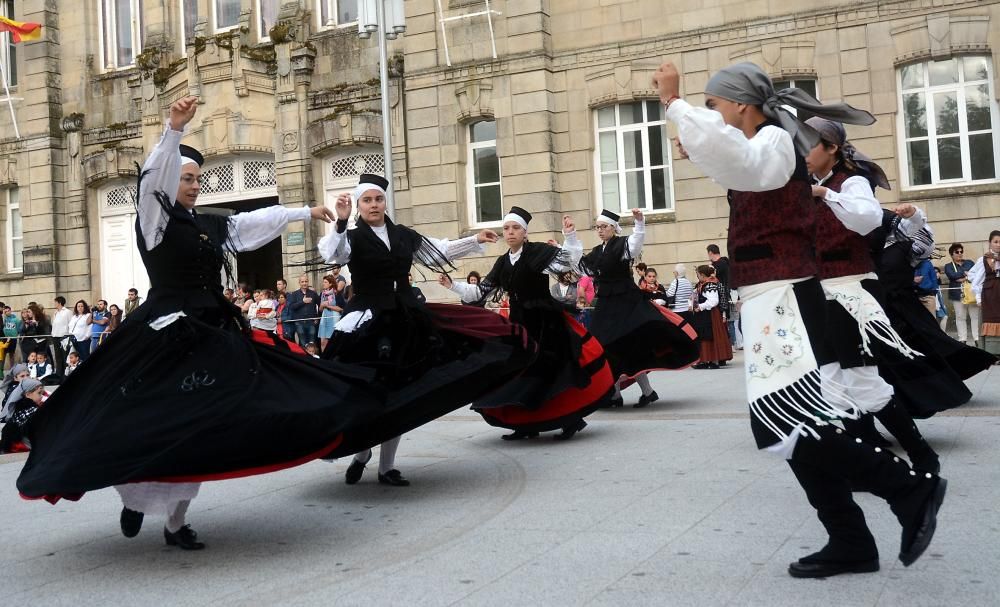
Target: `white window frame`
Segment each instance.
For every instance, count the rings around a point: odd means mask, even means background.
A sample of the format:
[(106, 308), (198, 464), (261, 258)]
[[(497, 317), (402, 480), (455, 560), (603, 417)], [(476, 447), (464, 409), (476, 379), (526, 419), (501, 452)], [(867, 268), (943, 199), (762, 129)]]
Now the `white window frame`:
[[(186, 6), (187, 0), (178, 0), (179, 27), (180, 37), (179, 43), (180, 47), (179, 50), (182, 55), (186, 55), (187, 41), (188, 37), (194, 35), (194, 32), (188, 32), (186, 24)], [(198, 2), (195, 0), (195, 8), (198, 9)], [(195, 23), (197, 24), (197, 20), (198, 15), (196, 15)]]
[[(230, 26), (220, 27), (218, 24), (218, 11), (217, 4), (218, 0), (209, 0), (210, 4), (211, 21), (212, 25), (212, 31), (217, 34), (231, 31), (237, 29), (239, 26), (239, 18), (237, 15), (237, 22)], [(240, 2), (240, 7), (242, 11), (242, 2)]]
[(117, 35), (117, 26), (113, 0), (99, 0), (98, 6), (99, 38), (100, 50), (99, 54), (102, 59), (102, 71), (112, 71), (131, 68), (135, 66), (137, 56), (143, 52), (143, 29), (142, 0), (130, 0), (131, 24), (130, 32), (132, 40), (133, 55), (131, 63), (119, 66), (117, 52), (111, 57), (105, 56), (109, 47), (115, 48), (119, 46)]
[[(612, 171), (602, 171), (600, 153), (600, 134), (607, 132), (616, 132), (617, 167), (618, 179), (619, 206), (623, 213), (627, 215), (629, 207), (627, 197), (626, 174), (642, 171), (644, 179), (644, 191), (646, 206), (642, 209), (645, 215), (675, 212), (676, 211), (673, 162), (671, 143), (667, 132), (665, 155), (668, 164), (652, 166), (648, 164), (650, 155), (648, 128), (652, 126), (662, 126), (666, 129), (665, 109), (663, 120), (649, 121), (646, 115), (646, 105), (651, 99), (636, 99), (608, 106), (595, 107), (591, 110), (594, 133), (594, 150), (593, 159), (597, 212), (603, 210), (603, 194), (602, 177)], [(625, 169), (625, 161), (624, 132), (640, 131), (643, 158), (647, 165), (639, 169)], [(652, 209), (652, 181), (651, 177), (653, 169), (665, 169), (667, 174), (666, 182), (669, 192), (666, 209)], [(645, 122), (621, 125), (620, 111), (621, 105), (639, 103), (643, 108)], [(611, 127), (599, 127), (599, 112), (609, 107), (613, 107), (615, 111), (615, 125)]]
[[(467, 209), (470, 227), (475, 228), (497, 227), (502, 225), (503, 209), (503, 189), (502, 182), (503, 178), (502, 163), (498, 152), (496, 139), (479, 142), (472, 142), (472, 130), (475, 125), (481, 122), (495, 122), (495, 120), (483, 120), (466, 124), (467, 149), (466, 166), (466, 191)], [(500, 190), (501, 212), (501, 218), (495, 221), (480, 221), (477, 210), (476, 199), (476, 188), (486, 186), (499, 186)], [(497, 157), (499, 180), (494, 182), (475, 183), (475, 150), (493, 148)]]
[[(806, 81), (811, 82), (816, 92), (814, 97), (818, 100), (821, 99), (818, 79), (814, 77), (807, 77), (803, 76), (801, 77), (786, 79), (778, 79), (774, 81), (775, 86), (779, 83), (787, 82), (789, 88), (799, 88), (798, 83)], [(794, 115), (798, 116), (798, 109), (787, 105), (782, 106)], [(777, 91), (777, 86), (774, 87)]]
[[(262, 5), (265, 0), (254, 0), (254, 14), (257, 27), (257, 37), (259, 42), (270, 42), (269, 32), (264, 30)], [(283, 0), (268, 0), (276, 3), (275, 22), (277, 24), (277, 18), (280, 11)]]
[[(357, 25), (357, 20), (341, 23), (337, 20), (339, 0), (315, 0), (316, 25), (318, 30), (336, 29), (349, 27)], [(324, 4), (327, 8), (328, 12), (332, 17), (328, 22), (324, 23), (322, 16), (322, 11)], [(357, 0), (359, 4), (365, 0)]]
[[(15, 46), (12, 40), (12, 34), (8, 32), (3, 32), (0, 36), (0, 61), (3, 61), (4, 69), (4, 73), (7, 79), (11, 79), (11, 74), (16, 71), (16, 49), (12, 58), (11, 51)], [(14, 11), (13, 0), (3, 0), (0, 3), (0, 12), (7, 18), (14, 19)], [(17, 85), (17, 80), (7, 82), (10, 89), (16, 89)]]
[[(23, 272), (23, 222), (24, 218), (20, 211), (19, 197), (17, 188), (10, 188), (6, 190), (6, 223), (5, 232), (7, 244), (6, 251), (7, 269), (8, 273), (18, 273)], [(16, 209), (21, 220), (22, 229), (20, 236), (16, 236), (13, 232), (13, 213)], [(22, 250), (21, 265), (14, 265), (14, 241), (20, 241), (22, 246)]]
[[(896, 70), (898, 153), (901, 190), (923, 190), (944, 188), (959, 185), (972, 185), (1000, 183), (1000, 111), (994, 95), (995, 80), (992, 57), (988, 55), (970, 54), (947, 58), (977, 57), (986, 59), (988, 99), (990, 105), (991, 131), (980, 130), (970, 133), (968, 129), (965, 92), (966, 87), (972, 85), (965, 82), (964, 68), (959, 69), (959, 82), (943, 85), (930, 86), (929, 69), (930, 60), (898, 66)], [(958, 114), (959, 124), (958, 136), (962, 163), (962, 178), (940, 179), (940, 167), (938, 161), (936, 122), (937, 118), (934, 108), (934, 93), (955, 92), (957, 103), (960, 109)], [(994, 166), (994, 179), (971, 180), (971, 160), (969, 148), (969, 136), (992, 131), (993, 138)], [(904, 110), (904, 96), (916, 93), (924, 95), (927, 136), (907, 137)], [(910, 165), (908, 142), (927, 140), (932, 183), (911, 185)], [(912, 65), (922, 65), (924, 72), (924, 87), (904, 89), (902, 81), (903, 69)], [(945, 138), (955, 137), (949, 133)]]

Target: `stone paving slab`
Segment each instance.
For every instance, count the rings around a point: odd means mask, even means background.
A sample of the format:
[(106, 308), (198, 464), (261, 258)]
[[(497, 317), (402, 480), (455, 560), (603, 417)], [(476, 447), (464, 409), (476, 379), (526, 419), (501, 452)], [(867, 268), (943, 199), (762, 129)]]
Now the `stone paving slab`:
[[(137, 539), (121, 538), (117, 520), (120, 504), (114, 490), (96, 491), (77, 503), (50, 504), (20, 500), (13, 485), (24, 458), (0, 456), (0, 510), (3, 514), (0, 584), (7, 604), (252, 605), (279, 603), (290, 605), (817, 605), (1000, 605), (1000, 454), (1000, 372), (991, 370), (968, 381), (976, 397), (968, 405), (919, 424), (941, 455), (949, 489), (936, 538), (924, 558), (906, 569), (896, 559), (900, 529), (883, 501), (866, 494), (857, 495), (879, 544), (882, 572), (823, 580), (794, 580), (785, 573), (788, 562), (823, 545), (824, 533), (783, 460), (755, 451), (742, 398), (742, 371), (737, 368), (654, 374), (653, 381), (662, 401), (649, 408), (597, 412), (584, 432), (565, 444), (547, 437), (510, 444), (472, 413), (461, 410), (405, 436), (396, 463), (414, 483), (409, 489), (378, 486), (371, 469), (356, 487), (342, 484), (347, 461), (313, 463), (271, 475), (205, 484), (188, 517), (210, 548), (194, 554), (163, 546), (160, 520), (150, 516)], [(625, 401), (633, 403), (639, 392), (631, 387)]]

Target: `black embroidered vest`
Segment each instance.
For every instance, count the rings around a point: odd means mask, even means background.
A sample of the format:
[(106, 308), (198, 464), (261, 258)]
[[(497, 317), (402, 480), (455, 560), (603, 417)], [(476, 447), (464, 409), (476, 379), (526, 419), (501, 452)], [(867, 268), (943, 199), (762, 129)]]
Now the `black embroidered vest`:
[[(817, 256), (819, 264), (819, 277), (823, 279), (870, 273), (876, 269), (871, 258), (868, 242), (865, 237), (846, 228), (822, 199), (816, 198), (817, 206), (816, 239)], [(839, 164), (832, 175), (822, 186), (839, 193), (845, 181), (856, 174), (845, 170)]]
[[(816, 275), (817, 271), (814, 243), (816, 208), (811, 189), (811, 181), (803, 158), (797, 155), (795, 171), (788, 183), (777, 189), (764, 192), (742, 192), (730, 190), (728, 194), (730, 209), (728, 236), (728, 248), (731, 265), (730, 288), (777, 280), (801, 278)], [(778, 126), (769, 122), (758, 127), (758, 131), (765, 126)]]
[(368, 309), (382, 310), (393, 309), (400, 303), (409, 306), (419, 305), (409, 284), (408, 277), (415, 253), (421, 245), (422, 237), (412, 229), (391, 223), (386, 221), (391, 251), (367, 224), (359, 222), (357, 228), (346, 232), (351, 246), (351, 259), (348, 264), (352, 278), (353, 296), (348, 306), (348, 311)]
[(638, 288), (632, 277), (630, 255), (624, 259), (628, 241), (627, 238), (615, 236), (604, 245), (599, 245), (593, 248), (581, 261), (581, 268), (594, 278), (596, 293), (598, 297), (620, 294)]

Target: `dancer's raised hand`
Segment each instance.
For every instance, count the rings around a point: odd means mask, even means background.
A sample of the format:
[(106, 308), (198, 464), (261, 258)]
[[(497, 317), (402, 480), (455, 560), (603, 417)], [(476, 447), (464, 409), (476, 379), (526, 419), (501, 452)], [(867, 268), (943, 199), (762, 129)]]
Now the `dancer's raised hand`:
[(630, 210), (635, 221), (640, 222), (644, 221), (644, 215), (642, 210), (638, 208), (633, 208), (635, 209)]
[(446, 274), (439, 274), (438, 279), (438, 283), (442, 286), (450, 290), (453, 285), (453, 280)]
[(477, 234), (477, 242), (481, 244), (486, 243), (494, 243), (498, 242), (499, 238), (498, 234), (492, 230), (484, 229)]
[(197, 97), (193, 96), (187, 96), (171, 104), (169, 118), (171, 130), (182, 131), (194, 116), (197, 110)]
[(337, 220), (347, 220), (350, 216), (352, 208), (350, 194), (346, 193), (341, 193), (337, 198), (335, 205)]
[(575, 224), (572, 218), (568, 215), (564, 215), (563, 220), (563, 232), (567, 233), (575, 231)]

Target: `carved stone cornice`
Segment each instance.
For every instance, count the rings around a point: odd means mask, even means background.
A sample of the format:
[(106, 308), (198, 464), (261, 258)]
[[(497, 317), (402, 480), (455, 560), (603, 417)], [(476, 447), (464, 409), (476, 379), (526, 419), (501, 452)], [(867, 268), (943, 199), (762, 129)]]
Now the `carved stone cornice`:
[(317, 110), (348, 105), (359, 102), (371, 101), (380, 99), (380, 88), (378, 79), (374, 78), (368, 81), (356, 83), (342, 83), (328, 89), (309, 92), (307, 106), (308, 110)]
[(143, 148), (134, 146), (110, 147), (85, 155), (83, 159), (83, 171), (85, 184), (89, 186), (95, 185), (107, 180), (124, 177), (133, 178), (138, 175), (136, 166), (143, 161)]
[(83, 143), (85, 146), (110, 143), (116, 142), (124, 140), (137, 139), (141, 137), (141, 122), (136, 122), (132, 123), (123, 123), (104, 126), (83, 130)]

